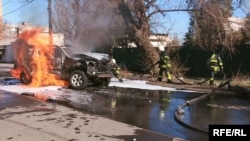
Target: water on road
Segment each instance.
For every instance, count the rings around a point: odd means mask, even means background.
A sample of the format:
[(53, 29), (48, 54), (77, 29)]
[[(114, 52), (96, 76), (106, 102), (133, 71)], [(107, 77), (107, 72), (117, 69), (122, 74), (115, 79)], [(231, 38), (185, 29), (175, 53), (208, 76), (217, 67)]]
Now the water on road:
[[(120, 87), (116, 86), (102, 87), (90, 87), (81, 91), (77, 91), (69, 89), (56, 87), (36, 88), (25, 88), (18, 86), (1, 86), (1, 89), (6, 91), (13, 92), (17, 89), (16, 93), (30, 95), (43, 99), (45, 99), (50, 102), (56, 102), (81, 111), (103, 116), (111, 119), (154, 131), (166, 135), (185, 139), (193, 141), (201, 140), (206, 141), (208, 140), (208, 134), (198, 131), (201, 130), (207, 131), (209, 124), (250, 124), (250, 104), (249, 102), (250, 96), (235, 94), (217, 94), (198, 101), (183, 109), (183, 113), (179, 115), (182, 123), (183, 122), (200, 130), (195, 130), (183, 125), (175, 119), (175, 112), (178, 107), (187, 101), (203, 95), (202, 93), (194, 92), (178, 91), (174, 89), (145, 89)], [(8, 102), (2, 102), (0, 103), (8, 104)], [(7, 96), (5, 95), (0, 95), (1, 96)]]

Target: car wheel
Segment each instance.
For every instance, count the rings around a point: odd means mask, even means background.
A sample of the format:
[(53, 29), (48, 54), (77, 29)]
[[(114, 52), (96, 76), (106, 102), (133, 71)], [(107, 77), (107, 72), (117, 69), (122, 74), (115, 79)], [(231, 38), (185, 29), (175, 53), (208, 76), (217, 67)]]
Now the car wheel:
[(78, 90), (80, 90), (86, 87), (88, 83), (88, 80), (86, 75), (83, 71), (77, 70), (73, 72), (72, 71), (70, 78), (70, 84), (71, 88)]
[(30, 84), (32, 80), (32, 76), (29, 75), (24, 72), (21, 72), (20, 77), (20, 81), (24, 84)]

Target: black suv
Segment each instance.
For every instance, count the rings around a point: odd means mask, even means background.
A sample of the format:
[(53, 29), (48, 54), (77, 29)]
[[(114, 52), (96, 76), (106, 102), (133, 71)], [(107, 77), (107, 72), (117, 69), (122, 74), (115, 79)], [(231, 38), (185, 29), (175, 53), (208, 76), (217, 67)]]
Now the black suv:
[[(81, 90), (82, 89), (91, 84), (95, 86), (105, 85), (108, 86), (110, 82), (112, 75), (109, 64), (110, 60), (107, 54), (94, 53), (90, 53), (86, 54), (87, 53), (72, 54), (69, 52), (70, 48), (65, 46), (54, 46), (54, 50), (53, 57), (51, 57), (51, 60), (53, 64), (53, 69), (49, 70), (49, 73), (57, 74), (60, 78), (69, 82), (69, 86), (73, 89)], [(32, 79), (32, 74), (31, 76), (32, 71), (29, 65), (24, 65), (29, 63), (29, 55), (25, 55), (28, 57), (23, 59), (22, 64), (18, 64), (19, 66), (21, 65), (21, 67), (26, 68), (20, 75), (20, 79), (22, 83), (27, 84), (31, 83)], [(29, 54), (31, 54), (35, 53), (39, 55), (39, 50), (35, 50), (30, 45), (28, 51), (33, 52)]]

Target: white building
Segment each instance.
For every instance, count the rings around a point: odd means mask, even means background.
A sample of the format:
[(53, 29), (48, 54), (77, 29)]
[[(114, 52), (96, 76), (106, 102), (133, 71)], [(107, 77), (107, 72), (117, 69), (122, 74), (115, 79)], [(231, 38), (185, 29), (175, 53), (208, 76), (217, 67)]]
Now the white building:
[(164, 48), (168, 46), (173, 40), (173, 38), (169, 37), (168, 34), (152, 34), (154, 35), (150, 35), (149, 40), (150, 38), (151, 44), (154, 46), (152, 47), (157, 47)]
[[(149, 39), (151, 43), (153, 46), (153, 47), (157, 47), (164, 48), (168, 46), (173, 40), (173, 38), (169, 37), (168, 34), (153, 34), (149, 36)], [(128, 42), (128, 47), (137, 47), (135, 43), (134, 42), (130, 42), (129, 44)]]
[[(2, 39), (0, 41), (0, 62), (12, 62), (13, 60), (13, 50), (11, 44), (17, 40), (19, 35), (23, 32), (27, 30), (35, 29), (40, 28), (42, 29), (42, 36), (48, 36), (49, 32), (49, 31), (48, 27), (40, 27), (32, 26), (31, 24), (23, 22), (21, 25), (6, 25), (5, 28)], [(59, 46), (64, 45), (64, 37), (62, 33), (56, 33), (58, 34), (53, 33), (52, 35), (53, 43), (54, 45), (58, 45)]]
[[(24, 31), (33, 29), (40, 28), (42, 29), (42, 33), (46, 35), (50, 34), (49, 33), (49, 28), (47, 27), (40, 27), (32, 26), (31, 24), (23, 22), (19, 25), (15, 25), (11, 24), (10, 25), (6, 25), (3, 35), (4, 38), (2, 39), (5, 40), (7, 38), (18, 38), (19, 34), (20, 34)], [(53, 40), (53, 44), (56, 45), (64, 45), (64, 35), (61, 33), (53, 33), (52, 35)]]
[(228, 19), (228, 23), (226, 24), (225, 25), (227, 31), (230, 31), (232, 32), (239, 31), (243, 26), (244, 28), (245, 20), (244, 18), (230, 17)]

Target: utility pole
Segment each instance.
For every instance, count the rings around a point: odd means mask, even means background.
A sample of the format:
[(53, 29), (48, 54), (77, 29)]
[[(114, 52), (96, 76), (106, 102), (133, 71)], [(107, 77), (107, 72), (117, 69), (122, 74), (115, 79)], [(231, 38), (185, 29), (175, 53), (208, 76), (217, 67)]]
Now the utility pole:
[(3, 29), (2, 31), (3, 27), (3, 16), (2, 18), (3, 14), (3, 10), (2, 7), (3, 9), (2, 4), (2, 0), (0, 0), (0, 30), (1, 28), (0, 32), (1, 31), (0, 35), (0, 39), (2, 39), (2, 36), (3, 32), (2, 34)]
[(49, 42), (51, 46), (53, 44), (52, 35), (53, 31), (52, 24), (52, 18), (51, 5), (51, 0), (48, 0), (48, 16), (49, 30), (49, 39), (50, 41)]

